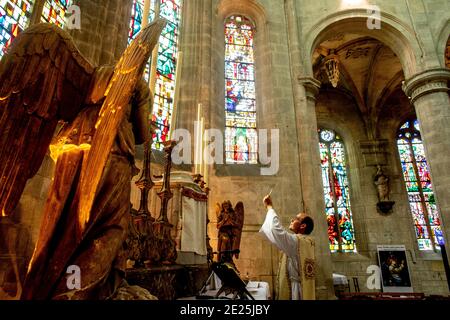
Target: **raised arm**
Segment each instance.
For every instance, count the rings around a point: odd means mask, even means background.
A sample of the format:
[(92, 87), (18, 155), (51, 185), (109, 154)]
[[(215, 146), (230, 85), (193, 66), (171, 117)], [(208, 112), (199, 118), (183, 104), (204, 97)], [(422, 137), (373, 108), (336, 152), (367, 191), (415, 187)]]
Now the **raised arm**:
[(288, 232), (281, 224), (278, 215), (271, 205), (266, 207), (268, 209), (265, 220), (259, 232), (280, 250), (287, 254), (288, 256), (292, 257), (296, 257), (297, 253), (298, 242), (297, 237), (293, 234)]

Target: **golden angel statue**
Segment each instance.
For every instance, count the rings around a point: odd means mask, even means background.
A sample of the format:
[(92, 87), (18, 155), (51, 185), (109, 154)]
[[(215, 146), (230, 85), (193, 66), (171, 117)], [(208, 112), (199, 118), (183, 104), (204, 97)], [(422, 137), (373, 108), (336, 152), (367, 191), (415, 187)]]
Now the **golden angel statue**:
[(218, 254), (218, 260), (224, 262), (233, 262), (233, 256), (238, 259), (242, 232), (244, 222), (244, 206), (242, 202), (237, 203), (234, 210), (230, 201), (224, 201), (221, 206), (218, 202), (216, 205), (216, 210), (218, 234), (218, 244), (217, 248)]
[[(148, 109), (151, 100), (148, 85), (141, 79), (144, 69), (165, 25), (165, 20), (157, 19), (143, 30), (126, 50), (116, 66), (94, 67), (82, 56), (67, 33), (54, 25), (40, 24), (31, 27), (20, 34), (0, 63), (0, 209), (3, 216), (12, 215), (23, 192), (26, 182), (36, 174), (49, 148), (56, 163), (53, 181), (44, 207), (43, 220), (35, 249), (23, 287), (21, 299), (106, 299), (112, 296), (121, 280), (121, 275), (118, 256), (125, 240), (130, 210), (130, 184), (134, 169), (135, 144), (141, 144), (149, 141)], [(68, 286), (69, 268), (74, 266), (79, 268), (81, 281), (78, 287)], [(55, 136), (57, 124), (63, 124)]]

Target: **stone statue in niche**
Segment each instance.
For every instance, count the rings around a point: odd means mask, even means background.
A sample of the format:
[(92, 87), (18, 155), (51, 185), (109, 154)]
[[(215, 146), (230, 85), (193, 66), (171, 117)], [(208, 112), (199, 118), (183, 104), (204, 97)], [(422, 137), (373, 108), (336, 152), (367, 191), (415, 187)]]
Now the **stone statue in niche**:
[(389, 191), (390, 193), (389, 186), (389, 177), (386, 176), (383, 172), (382, 168), (379, 164), (377, 167), (377, 172), (374, 179), (374, 183), (377, 187), (379, 201), (389, 201)]
[[(80, 54), (72, 39), (66, 32), (54, 25), (40, 24), (32, 26), (17, 37), (0, 63), (0, 168), (2, 179), (0, 187), (0, 208), (3, 217), (13, 214), (23, 192), (26, 182), (36, 174), (49, 148), (56, 163), (53, 181), (44, 207), (41, 228), (23, 287), (21, 299), (45, 300), (50, 299), (111, 299), (121, 286), (125, 291), (121, 253), (126, 234), (128, 215), (130, 211), (130, 185), (134, 166), (135, 144), (141, 144), (149, 140), (148, 113), (150, 92), (142, 76), (146, 64), (165, 24), (165, 20), (157, 19), (140, 33), (127, 49), (116, 66), (106, 66), (94, 67)], [(67, 286), (69, 277), (79, 274), (79, 282), (72, 287)], [(53, 140), (58, 123), (65, 124)], [(71, 266), (76, 266), (79, 270), (68, 274)]]
[(374, 183), (377, 189), (378, 197), (379, 201), (377, 204), (378, 209), (383, 213), (390, 213), (395, 202), (390, 200), (390, 195), (389, 178), (383, 171), (381, 165), (377, 165), (377, 171), (374, 178)]
[(217, 248), (218, 256), (218, 261), (225, 262), (233, 262), (233, 257), (239, 258), (239, 253), (242, 230), (244, 222), (244, 206), (242, 202), (237, 203), (234, 210), (231, 203), (229, 200), (222, 203), (221, 206), (218, 202), (216, 205), (217, 224), (218, 232), (218, 244)]

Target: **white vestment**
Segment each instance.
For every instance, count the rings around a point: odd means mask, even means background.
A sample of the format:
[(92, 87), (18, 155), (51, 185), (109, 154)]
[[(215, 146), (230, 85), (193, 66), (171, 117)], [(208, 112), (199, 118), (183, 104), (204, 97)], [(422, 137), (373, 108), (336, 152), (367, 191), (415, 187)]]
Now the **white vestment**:
[(292, 296), (292, 300), (301, 300), (301, 287), (299, 279), (298, 244), (298, 239), (296, 235), (287, 231), (281, 224), (275, 210), (271, 208), (267, 212), (265, 220), (259, 232), (263, 235), (273, 244), (287, 256), (287, 267), (291, 284)]

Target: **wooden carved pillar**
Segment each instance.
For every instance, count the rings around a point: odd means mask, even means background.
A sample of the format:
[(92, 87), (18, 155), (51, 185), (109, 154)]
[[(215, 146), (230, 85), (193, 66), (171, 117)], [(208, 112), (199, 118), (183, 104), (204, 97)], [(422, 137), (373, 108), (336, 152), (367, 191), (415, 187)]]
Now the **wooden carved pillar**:
[[(134, 268), (141, 268), (145, 267), (145, 261), (149, 260), (152, 261), (159, 261), (159, 253), (154, 249), (155, 239), (153, 227), (154, 220), (148, 208), (149, 200), (149, 193), (153, 187), (154, 184), (151, 178), (151, 160), (150, 162), (152, 151), (151, 146), (153, 141), (150, 141), (144, 145), (144, 161), (142, 175), (136, 183), (136, 185), (140, 190), (140, 206), (138, 211), (132, 209), (131, 216), (129, 238), (127, 239), (127, 243), (129, 251), (129, 258), (135, 262)], [(151, 138), (156, 130), (156, 124), (152, 122), (150, 129), (150, 136)]]
[(173, 196), (170, 187), (170, 178), (172, 163), (172, 152), (177, 143), (171, 140), (171, 141), (164, 142), (164, 148), (166, 163), (163, 183), (161, 190), (157, 193), (161, 200), (161, 208), (160, 215), (157, 220), (153, 223), (153, 227), (156, 239), (158, 243), (157, 249), (160, 256), (159, 263), (166, 263), (170, 264), (175, 262), (177, 258), (176, 244), (171, 235), (171, 231), (174, 226), (168, 221), (167, 214), (169, 201)]
[[(213, 251), (213, 249), (210, 243), (211, 238), (209, 236), (208, 231), (208, 227), (210, 222), (208, 213), (206, 213), (206, 239), (207, 257), (207, 261), (209, 265), (213, 263), (214, 256)], [(202, 175), (200, 174), (193, 174), (194, 182), (198, 184), (202, 191), (206, 193), (208, 200), (209, 198), (209, 194), (211, 190), (209, 187), (207, 187)], [(208, 202), (207, 204), (207, 209), (208, 207)]]

